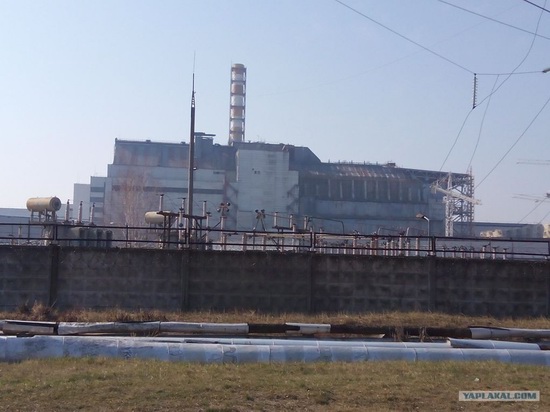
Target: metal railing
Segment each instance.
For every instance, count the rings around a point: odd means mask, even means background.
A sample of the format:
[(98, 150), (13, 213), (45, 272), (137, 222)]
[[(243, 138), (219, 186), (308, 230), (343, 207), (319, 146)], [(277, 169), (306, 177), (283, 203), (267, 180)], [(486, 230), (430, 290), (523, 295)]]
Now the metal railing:
[(218, 228), (197, 228), (190, 231), (184, 228), (169, 228), (149, 226), (106, 226), (57, 223), (30, 223), (24, 224), (0, 223), (0, 244), (23, 245), (44, 245), (57, 244), (63, 246), (109, 248), (113, 247), (129, 248), (187, 249), (238, 251), (265, 251), (289, 253), (303, 253), (307, 252), (366, 256), (455, 258), (468, 259), (507, 259), (550, 260), (550, 239), (462, 238), (455, 237), (388, 235), (372, 234), (371, 235), (326, 233), (311, 230), (307, 231), (293, 230), (265, 231), (254, 230), (250, 231), (226, 230)]

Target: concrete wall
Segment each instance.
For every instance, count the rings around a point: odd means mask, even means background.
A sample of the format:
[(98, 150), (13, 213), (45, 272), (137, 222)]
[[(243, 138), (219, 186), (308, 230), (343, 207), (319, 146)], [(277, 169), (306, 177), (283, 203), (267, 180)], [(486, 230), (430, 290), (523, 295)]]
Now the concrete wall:
[(99, 308), (116, 307), (129, 309), (194, 310), (257, 310), (265, 312), (362, 312), (396, 310), (405, 311), (414, 310), (500, 316), (550, 316), (550, 262), (395, 257), (271, 253), (257, 252), (178, 251), (134, 249), (94, 249), (50, 246), (46, 247), (0, 246), (0, 310), (13, 310), (25, 303), (43, 302), (61, 309), (74, 308)]
[(297, 171), (289, 170), (289, 151), (274, 151), (239, 149), (236, 154), (237, 170), (237, 180), (236, 184), (237, 192), (237, 229), (248, 230), (252, 228), (251, 222), (254, 218), (256, 209), (264, 209), (270, 214), (277, 212), (285, 215), (298, 213), (298, 189), (299, 175)]
[(50, 277), (56, 266), (51, 263), (57, 261), (56, 254), (58, 250), (56, 248), (38, 247), (10, 247), (2, 246), (0, 249), (0, 310), (15, 309), (21, 305), (27, 303), (31, 304), (36, 301), (49, 304), (50, 288)]

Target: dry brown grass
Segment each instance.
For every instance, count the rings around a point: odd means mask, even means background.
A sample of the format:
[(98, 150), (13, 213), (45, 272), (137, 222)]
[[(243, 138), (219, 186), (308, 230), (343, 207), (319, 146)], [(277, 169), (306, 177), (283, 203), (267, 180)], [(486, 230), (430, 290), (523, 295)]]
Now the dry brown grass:
[(550, 329), (550, 318), (546, 317), (520, 318), (505, 318), (499, 319), (486, 316), (469, 316), (458, 314), (450, 314), (427, 312), (389, 312), (352, 314), (348, 313), (320, 314), (289, 313), (277, 314), (270, 314), (253, 311), (239, 311), (217, 312), (209, 311), (187, 312), (165, 312), (158, 310), (144, 310), (130, 311), (117, 308), (102, 310), (75, 309), (63, 311), (52, 309), (45, 305), (38, 303), (31, 306), (25, 305), (14, 312), (0, 312), (0, 319), (10, 319), (48, 321), (92, 322), (133, 321), (175, 321), (231, 323), (236, 322), (259, 323), (275, 323), (294, 322), (338, 324), (371, 326), (438, 327), (494, 326), (507, 327), (536, 328)]
[[(510, 365), (490, 362), (474, 363), (435, 362), (415, 363), (396, 362), (364, 363), (260, 364), (193, 364), (96, 358), (92, 359), (69, 359), (35, 360), (12, 364), (0, 364), (0, 410), (21, 411), (72, 411), (76, 410), (111, 411), (189, 410), (196, 411), (283, 411), (287, 410), (322, 411), (406, 411), (429, 410), (445, 411), (462, 410), (550, 410), (550, 384), (547, 367)], [(458, 390), (540, 390), (541, 402), (458, 402)]]
[[(75, 411), (139, 411), (160, 410), (225, 411), (270, 411), (293, 410), (316, 411), (406, 411), (429, 410), (455, 411), (462, 410), (550, 410), (550, 384), (547, 367), (505, 364), (490, 362), (430, 362), (408, 363), (402, 362), (247, 364), (208, 364), (166, 363), (151, 360), (89, 359), (66, 359), (33, 360), (10, 364), (0, 362), (0, 410), (19, 411)], [(101, 311), (81, 310), (59, 311), (37, 304), (14, 312), (0, 313), (0, 319), (95, 322), (102, 321), (162, 321), (270, 323), (299, 322), (378, 326), (465, 327), (471, 325), (486, 325), (533, 328), (550, 328), (550, 318), (501, 319), (419, 312), (402, 313), (398, 312), (354, 314), (307, 314), (293, 313), (273, 315), (253, 311), (213, 312), (178, 312), (168, 313), (154, 310), (130, 311), (115, 309)], [(540, 390), (542, 402), (458, 402), (459, 390)]]

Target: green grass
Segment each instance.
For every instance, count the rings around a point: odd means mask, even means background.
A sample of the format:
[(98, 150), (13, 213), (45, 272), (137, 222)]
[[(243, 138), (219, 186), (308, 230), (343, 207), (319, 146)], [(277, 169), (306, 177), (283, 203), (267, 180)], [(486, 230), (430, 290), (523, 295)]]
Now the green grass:
[[(33, 360), (16, 363), (0, 363), (0, 411), (170, 411), (174, 410), (205, 411), (407, 411), (432, 410), (436, 411), (487, 410), (550, 410), (550, 384), (548, 367), (484, 362), (367, 362), (357, 363), (205, 364), (172, 363), (148, 360), (128, 360), (97, 358)], [(88, 322), (111, 321), (164, 321), (273, 323), (294, 322), (392, 326), (464, 327), (471, 325), (479, 325), (550, 329), (550, 319), (542, 317), (525, 319), (477, 317), (418, 312), (402, 313), (398, 312), (354, 314), (265, 314), (252, 311), (240, 312), (181, 312), (140, 311), (132, 312), (116, 309), (103, 311), (75, 310), (60, 312), (41, 305), (22, 306), (17, 312), (0, 313), (0, 319), (15, 319)], [(459, 390), (540, 390), (541, 402), (458, 402)]]
[[(195, 410), (210, 411), (279, 411), (283, 410), (326, 411), (398, 410), (403, 411), (430, 410), (550, 410), (548, 367), (510, 365), (491, 362), (467, 363), (441, 362), (409, 363), (404, 362), (356, 363), (270, 364), (193, 364), (96, 358), (92, 359), (69, 359), (35, 360), (11, 364), (0, 364), (0, 410), (39, 411), (47, 410), (66, 411), (84, 410), (105, 411)], [(541, 390), (541, 402), (458, 402), (458, 390)]]

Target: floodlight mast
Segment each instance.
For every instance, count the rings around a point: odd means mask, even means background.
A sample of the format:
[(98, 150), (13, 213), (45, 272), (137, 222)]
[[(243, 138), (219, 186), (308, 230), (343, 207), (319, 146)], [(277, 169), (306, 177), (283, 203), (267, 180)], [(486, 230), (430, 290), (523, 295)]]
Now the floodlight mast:
[(416, 218), (425, 220), (426, 222), (427, 220), (428, 229), (427, 234), (429, 238), (431, 236), (430, 227), (430, 220), (427, 216), (422, 213), (417, 213), (416, 216)]

